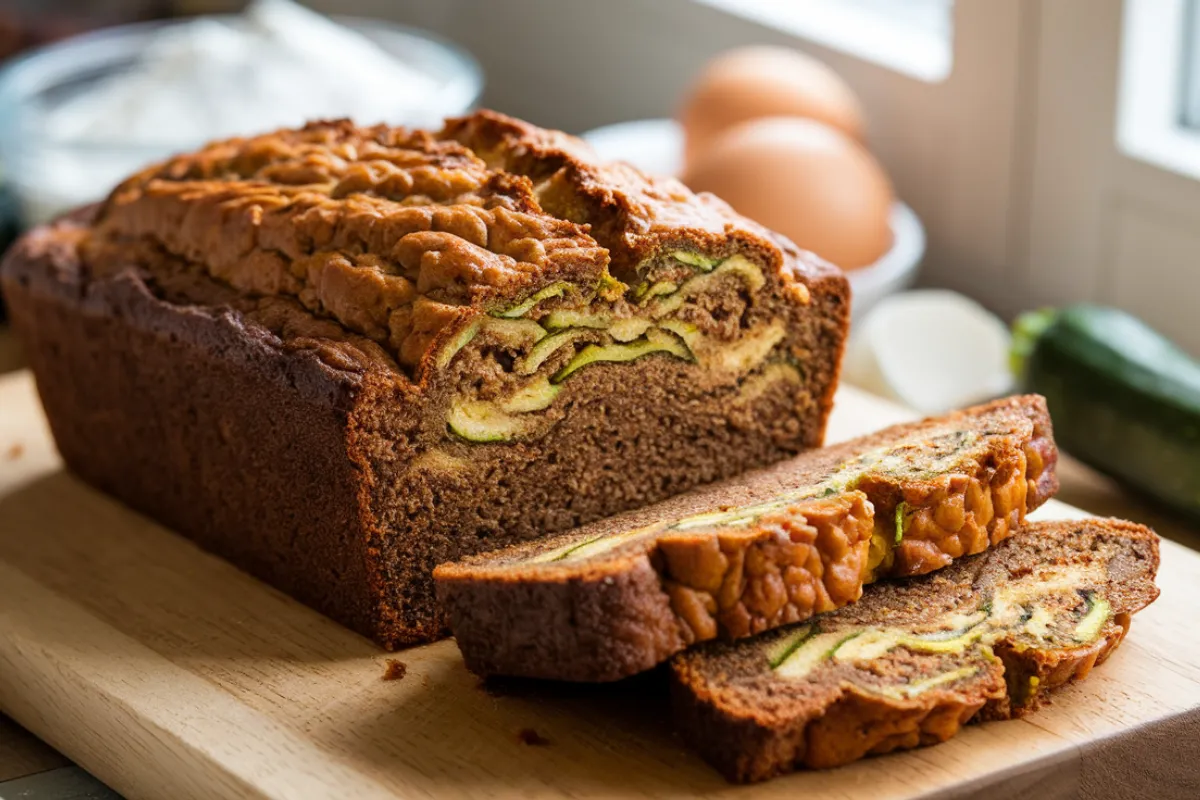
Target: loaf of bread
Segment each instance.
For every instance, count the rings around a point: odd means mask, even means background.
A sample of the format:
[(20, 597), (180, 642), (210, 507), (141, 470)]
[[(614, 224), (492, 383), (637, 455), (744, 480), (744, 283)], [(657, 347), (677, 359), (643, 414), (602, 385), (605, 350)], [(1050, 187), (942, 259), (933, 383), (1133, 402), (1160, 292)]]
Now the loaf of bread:
[(866, 582), (927, 573), (1004, 540), (1057, 489), (1055, 444), (1044, 400), (1039, 395), (1009, 398), (923, 422), (896, 426), (853, 441), (798, 456), (789, 462), (558, 537), (471, 557), (435, 570), (439, 594), (468, 667), (478, 673), (583, 681), (610, 681), (650, 668), (694, 643), (715, 638), (736, 639), (801, 620), (857, 601)]
[(296, 597), (388, 646), (427, 641), (445, 631), (433, 597), (432, 567), (471, 553), (569, 528), (774, 462), (821, 443), (848, 324), (848, 285), (841, 273), (736, 214), (724, 203), (622, 165), (601, 165), (578, 139), (481, 111), (431, 132), (324, 122), (253, 138), (219, 142), (147, 169), (124, 182), (102, 203), (31, 232), (13, 248), (2, 267), (3, 286), (59, 448), (73, 472)]
[(671, 666), (673, 712), (681, 735), (733, 782), (758, 781), (801, 767), (826, 769), (867, 756), (942, 742), (971, 720), (1018, 717), (1039, 707), (1050, 690), (1085, 676), (1112, 653), (1129, 629), (1131, 616), (1159, 596), (1154, 581), (1159, 559), (1157, 536), (1145, 527), (1118, 520), (1087, 520), (1031, 524), (997, 548), (920, 579), (872, 585), (859, 603), (798, 625), (735, 644), (713, 643), (676, 657)]

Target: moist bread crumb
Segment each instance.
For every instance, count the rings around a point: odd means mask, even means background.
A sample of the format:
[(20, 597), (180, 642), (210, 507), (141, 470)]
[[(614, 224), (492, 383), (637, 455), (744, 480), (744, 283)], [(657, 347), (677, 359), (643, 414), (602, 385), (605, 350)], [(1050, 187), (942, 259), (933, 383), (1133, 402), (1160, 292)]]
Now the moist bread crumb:
[(437, 563), (574, 527), (767, 464), (821, 444), (848, 324), (849, 286), (840, 272), (733, 212), (723, 202), (621, 165), (600, 164), (582, 141), (483, 110), (430, 132), (322, 121), (257, 137), (219, 142), (148, 168), (119, 185), (105, 201), (30, 232), (11, 248), (0, 268), (0, 278), (61, 455), (76, 475), (389, 648), (423, 642), (444, 634), (430, 573)]
[(522, 728), (518, 733), (518, 741), (523, 744), (530, 746), (548, 746), (553, 742), (542, 736), (536, 729), (530, 728)]
[(1112, 653), (1129, 629), (1131, 616), (1157, 598), (1158, 537), (1148, 528), (1121, 520), (1092, 520), (1033, 523), (1001, 545), (922, 578), (872, 586), (857, 604), (741, 643), (704, 645), (675, 658), (670, 666), (673, 715), (683, 737), (732, 782), (754, 782), (799, 768), (830, 768), (867, 756), (946, 741), (969, 721), (1007, 719), (1036, 711), (1055, 688), (1085, 676)]
[(1057, 489), (1056, 452), (1044, 399), (1035, 395), (1009, 398), (918, 423), (900, 425), (620, 517), (592, 524), (572, 533), (472, 557), (435, 569), (440, 598), (468, 667), (478, 673), (580, 681), (612, 681), (649, 669), (692, 644), (714, 638), (739, 639), (855, 602), (866, 584), (881, 578), (921, 575), (1005, 540)]
[(403, 679), (407, 673), (407, 665), (402, 661), (392, 658), (386, 659), (386, 667), (381, 680), (388, 681), (393, 681)]

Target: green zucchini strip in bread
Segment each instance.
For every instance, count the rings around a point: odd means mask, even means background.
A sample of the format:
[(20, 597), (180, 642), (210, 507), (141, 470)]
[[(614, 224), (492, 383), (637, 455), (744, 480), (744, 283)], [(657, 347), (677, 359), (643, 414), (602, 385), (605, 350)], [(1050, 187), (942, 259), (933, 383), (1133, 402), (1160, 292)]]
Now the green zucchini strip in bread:
[(1039, 708), (1048, 691), (1086, 675), (1112, 653), (1129, 629), (1130, 617), (1159, 596), (1154, 581), (1159, 559), (1157, 535), (1145, 527), (1116, 519), (1033, 523), (996, 548), (921, 579), (872, 586), (857, 604), (747, 641), (705, 645), (677, 657), (671, 664), (672, 701), (676, 723), (683, 737), (732, 782), (759, 781), (800, 767), (829, 768), (872, 755), (946, 741), (968, 721), (1016, 718)]
[[(767, 284), (762, 268), (741, 254), (707, 257), (681, 249), (641, 264), (638, 275), (670, 275), (673, 279), (653, 281), (642, 276), (630, 287), (604, 273), (595, 287), (584, 289), (568, 282), (555, 283), (520, 302), (474, 318), (440, 347), (436, 360), (440, 369), (453, 371), (458, 360), (471, 367), (501, 354), (512, 361), (498, 372), (502, 381), (463, 381), (449, 402), (446, 419), (449, 433), (471, 442), (504, 442), (539, 437), (562, 416), (544, 413), (554, 405), (568, 381), (590, 366), (635, 362), (650, 356), (666, 357), (696, 365), (716, 382), (733, 388), (751, 376), (750, 389), (762, 384), (793, 387), (802, 384), (804, 367), (787, 354), (787, 328), (782, 318), (763, 319), (734, 331), (704, 311), (704, 303), (731, 302), (741, 294), (757, 296)], [(796, 283), (794, 292), (803, 306), (808, 304), (808, 288)]]
[(844, 444), (800, 456), (788, 463), (554, 538), (442, 565), (435, 572), (439, 597), (469, 668), (483, 675), (498, 674), (580, 681), (610, 681), (646, 670), (699, 641), (746, 637), (855, 602), (866, 584), (880, 578), (924, 574), (1004, 540), (1057, 488), (1054, 470), (1057, 456), (1044, 403), (1038, 395), (1007, 399), (940, 418), (898, 426)]

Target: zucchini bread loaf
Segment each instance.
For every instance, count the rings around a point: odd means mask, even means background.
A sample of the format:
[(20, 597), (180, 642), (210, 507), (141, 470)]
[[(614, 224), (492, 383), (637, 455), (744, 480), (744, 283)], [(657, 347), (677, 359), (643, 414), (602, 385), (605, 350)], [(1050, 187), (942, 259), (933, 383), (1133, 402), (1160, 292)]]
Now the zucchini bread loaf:
[(746, 637), (855, 602), (866, 584), (882, 578), (921, 575), (1005, 540), (1057, 490), (1056, 450), (1043, 398), (1033, 395), (1006, 399), (917, 423), (900, 425), (612, 519), (561, 536), (470, 557), (435, 570), (439, 594), (468, 667), (478, 673), (585, 681), (615, 680), (650, 668), (700, 640)]
[(821, 444), (848, 324), (848, 284), (839, 272), (731, 211), (723, 202), (621, 165), (601, 165), (578, 139), (482, 111), (431, 132), (324, 122), (253, 138), (219, 142), (147, 169), (119, 185), (104, 202), (31, 232), (12, 249), (0, 272), (60, 452), (76, 474), (316, 608), (391, 647), (426, 641), (444, 632), (430, 577), (435, 564), (636, 508)]
[(757, 781), (800, 767), (831, 768), (863, 757), (945, 741), (972, 719), (1008, 719), (1038, 709), (1051, 689), (1084, 677), (1119, 645), (1129, 628), (1132, 615), (1154, 601), (1159, 593), (1154, 581), (1159, 561), (1157, 536), (1145, 527), (1118, 520), (1086, 520), (1032, 524), (998, 547), (921, 579), (873, 585), (856, 605), (740, 643), (706, 645), (677, 657), (672, 663), (672, 699), (677, 730), (731, 781)]

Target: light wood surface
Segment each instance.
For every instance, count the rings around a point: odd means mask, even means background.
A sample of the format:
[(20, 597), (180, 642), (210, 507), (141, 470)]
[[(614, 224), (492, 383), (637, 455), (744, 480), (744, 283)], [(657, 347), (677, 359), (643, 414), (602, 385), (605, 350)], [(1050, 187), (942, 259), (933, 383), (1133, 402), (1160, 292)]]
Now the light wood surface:
[[(1200, 751), (1200, 638), (1193, 635), (1200, 555), (1165, 542), (1161, 600), (1137, 619), (1126, 645), (1085, 683), (1064, 690), (1052, 707), (1027, 720), (976, 726), (940, 747), (864, 761), (833, 772), (797, 774), (746, 790), (727, 785), (673, 737), (657, 677), (601, 688), (514, 684), (486, 688), (466, 672), (451, 641), (399, 653), (409, 672), (401, 681), (382, 681), (388, 654), (76, 481), (60, 469), (27, 372), (0, 378), (0, 709), (131, 798), (469, 796), (690, 797), (738, 794), (760, 797), (886, 798), (953, 797), (1024, 789), (1044, 798), (1140, 796), (1152, 779), (1156, 797), (1200, 797), (1194, 766)], [(903, 418), (905, 412), (850, 389), (841, 391), (830, 436), (841, 438)], [(542, 746), (523, 744), (521, 732), (532, 728), (549, 743)], [(1079, 513), (1056, 503), (1043, 513), (1058, 516)]]
[[(69, 760), (42, 742), (5, 715), (0, 714), (0, 783), (70, 764)], [(5, 327), (0, 327), (0, 375), (19, 369), (24, 365), (16, 338)], [(4, 414), (4, 407), (0, 405), (0, 414)], [(0, 453), (0, 458), (6, 457), (7, 453)]]

